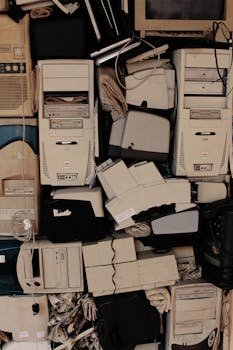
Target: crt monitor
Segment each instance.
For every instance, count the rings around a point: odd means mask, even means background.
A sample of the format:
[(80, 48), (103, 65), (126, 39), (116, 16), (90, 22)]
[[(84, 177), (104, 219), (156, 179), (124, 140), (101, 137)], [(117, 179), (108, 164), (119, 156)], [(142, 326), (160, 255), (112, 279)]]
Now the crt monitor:
[(231, 32), (233, 29), (233, 0), (176, 0), (178, 1), (171, 0), (135, 0), (135, 29), (145, 33), (150, 34), (150, 32), (176, 31), (196, 31), (207, 32), (212, 31), (213, 23), (214, 21), (219, 22), (223, 22)]

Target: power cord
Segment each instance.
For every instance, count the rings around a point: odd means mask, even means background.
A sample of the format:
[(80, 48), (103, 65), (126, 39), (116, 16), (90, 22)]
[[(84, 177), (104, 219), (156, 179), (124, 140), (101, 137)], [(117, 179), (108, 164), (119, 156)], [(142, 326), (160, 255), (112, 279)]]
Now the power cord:
[(45, 18), (50, 16), (53, 10), (51, 7), (42, 7), (40, 8), (36, 8), (31, 10), (30, 12), (30, 16), (32, 19), (36, 19)]
[(114, 67), (115, 71), (116, 79), (120, 87), (124, 89), (125, 90), (133, 90), (137, 88), (141, 85), (148, 79), (152, 76), (154, 72), (157, 68), (157, 65), (159, 65), (160, 59), (160, 54), (157, 55), (158, 59), (158, 60), (155, 65), (146, 76), (140, 79), (138, 77), (138, 80), (140, 80), (138, 84), (135, 84), (135, 86), (131, 87), (130, 88), (125, 86), (120, 80), (118, 70), (119, 69), (118, 64), (120, 55), (125, 48), (130, 45), (130, 44), (135, 38), (143, 42), (154, 49), (156, 49), (156, 47), (152, 44), (150, 43), (146, 40), (139, 37), (135, 35), (133, 35), (131, 39), (125, 43), (119, 51), (117, 56), (116, 57)]
[[(216, 37), (218, 30), (222, 30), (221, 31), (225, 39), (229, 42), (232, 40), (230, 31), (229, 30), (227, 27), (224, 22), (218, 22), (214, 21), (212, 26), (214, 45), (214, 52), (216, 67), (217, 72), (219, 77), (222, 82), (225, 89), (226, 91), (226, 85), (227, 75), (223, 73), (223, 75), (221, 75), (221, 74), (218, 62), (217, 54), (216, 41)], [(231, 61), (231, 65), (232, 67), (232, 63)], [(231, 67), (230, 68), (231, 70)]]
[[(21, 176), (23, 184), (24, 194), (23, 192), (24, 205), (24, 209), (16, 211), (12, 217), (11, 224), (13, 237), (22, 242), (31, 240), (33, 234), (32, 229), (32, 220), (29, 209), (27, 207), (27, 199), (25, 193), (25, 158), (26, 154), (25, 150), (26, 138), (26, 130), (25, 115), (24, 106), (25, 100), (24, 96), (25, 92), (24, 79), (24, 73), (23, 51), (22, 53), (22, 58), (20, 61), (20, 79), (21, 95), (22, 117), (22, 128), (23, 132), (22, 139), (22, 174)], [(22, 51), (24, 47), (24, 25), (21, 19), (19, 23), (20, 29), (20, 36)]]

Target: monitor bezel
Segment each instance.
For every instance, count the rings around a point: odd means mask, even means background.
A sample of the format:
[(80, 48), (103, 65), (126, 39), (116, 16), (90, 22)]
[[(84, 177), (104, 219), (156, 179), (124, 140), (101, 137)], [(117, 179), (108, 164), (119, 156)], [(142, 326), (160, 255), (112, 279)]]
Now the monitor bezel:
[(158, 19), (146, 19), (146, 0), (134, 0), (135, 7), (134, 11), (135, 15), (135, 30), (147, 32), (145, 31), (194, 31), (211, 32), (213, 27), (213, 22), (223, 22), (232, 33), (233, 29), (233, 0), (226, 0), (226, 6), (224, 12), (224, 20), (194, 20)]

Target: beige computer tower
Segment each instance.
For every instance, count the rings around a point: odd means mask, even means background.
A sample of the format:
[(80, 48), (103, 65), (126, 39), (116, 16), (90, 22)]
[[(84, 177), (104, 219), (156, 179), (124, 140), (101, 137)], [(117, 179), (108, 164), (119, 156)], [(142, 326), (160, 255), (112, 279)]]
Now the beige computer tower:
[[(0, 326), (1, 330), (7, 332), (12, 333), (12, 337), (14, 341), (21, 342), (38, 342), (46, 340), (48, 333), (48, 327), (49, 315), (47, 295), (37, 295), (35, 298), (31, 295), (23, 295), (17, 296), (0, 296), (0, 311), (1, 315)], [(32, 307), (36, 302), (38, 305), (38, 313), (33, 313)]]
[(95, 163), (94, 163), (96, 140), (96, 124), (97, 115), (94, 105), (94, 65), (92, 60), (46, 60), (38, 62), (38, 66), (40, 86), (39, 97), (40, 164), (41, 184), (45, 185), (62, 186), (82, 186), (91, 182), (94, 175)]
[(165, 350), (178, 349), (183, 345), (197, 349), (209, 349), (213, 350), (218, 348), (217, 345), (219, 340), (221, 308), (222, 302), (222, 290), (214, 285), (208, 282), (196, 280), (197, 281), (190, 281), (182, 282), (170, 287), (171, 297), (171, 309), (167, 315), (167, 324), (166, 333)]
[(26, 14), (22, 20), (18, 23), (14, 22), (7, 14), (1, 14), (0, 17), (0, 117), (33, 116), (32, 95), (33, 97), (32, 70), (32, 66), (30, 50), (29, 25), (29, 14)]
[(24, 293), (52, 293), (75, 292), (84, 291), (83, 278), (82, 247), (81, 242), (67, 243), (57, 243), (55, 244), (44, 240), (34, 242), (26, 242), (21, 245), (17, 261), (17, 276)]
[[(24, 126), (22, 118), (0, 118), (0, 162), (2, 165), (0, 168), (0, 235), (11, 235), (13, 230), (12, 225), (13, 216), (20, 212), (25, 212), (27, 216), (31, 219), (33, 226), (33, 232), (38, 234), (38, 226), (39, 188), (39, 174), (38, 135), (37, 119), (31, 118), (26, 118)], [(23, 141), (24, 137), (23, 134), (25, 134), (25, 141)]]
[[(173, 56), (173, 60), (177, 73), (177, 90), (178, 94), (177, 115), (173, 161), (173, 168), (174, 174), (178, 176), (198, 177), (226, 175), (228, 171), (228, 164), (231, 156), (232, 118), (232, 93), (231, 89), (233, 81), (233, 71), (230, 69), (231, 65), (231, 50), (216, 50), (216, 56), (219, 68), (219, 74), (216, 65), (215, 53), (214, 49), (199, 49), (182, 49), (174, 51)], [(222, 82), (219, 75), (221, 75), (223, 80)]]
[(183, 119), (179, 120), (179, 125), (176, 131), (176, 139), (174, 157), (174, 165), (175, 173), (178, 177), (183, 175), (191, 177), (200, 176), (218, 176), (227, 174), (228, 170), (228, 164), (230, 153), (231, 131), (231, 119), (229, 118), (224, 119), (220, 117), (219, 119), (197, 119), (199, 120)]

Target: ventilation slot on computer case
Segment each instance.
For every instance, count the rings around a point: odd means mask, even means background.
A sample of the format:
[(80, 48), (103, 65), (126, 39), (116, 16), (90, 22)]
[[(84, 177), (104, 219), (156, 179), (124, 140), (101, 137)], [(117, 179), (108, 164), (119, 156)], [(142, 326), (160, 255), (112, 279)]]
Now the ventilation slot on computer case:
[[(28, 92), (27, 88), (26, 77), (24, 76), (19, 76), (21, 75), (17, 76), (0, 77), (0, 109), (5, 110), (9, 110), (18, 109), (22, 105), (22, 101), (26, 102), (27, 99), (28, 101)], [(23, 106), (22, 109), (23, 111)]]
[(221, 168), (225, 166), (227, 153), (227, 144), (228, 138), (226, 134), (224, 148), (221, 162), (220, 167)]
[(184, 147), (184, 136), (182, 132), (181, 139), (181, 148), (179, 160), (180, 165), (184, 170), (185, 168), (185, 162)]
[(47, 160), (46, 157), (45, 144), (43, 141), (42, 146), (42, 165), (43, 171), (44, 177), (45, 175), (48, 179), (50, 178), (48, 168)]

